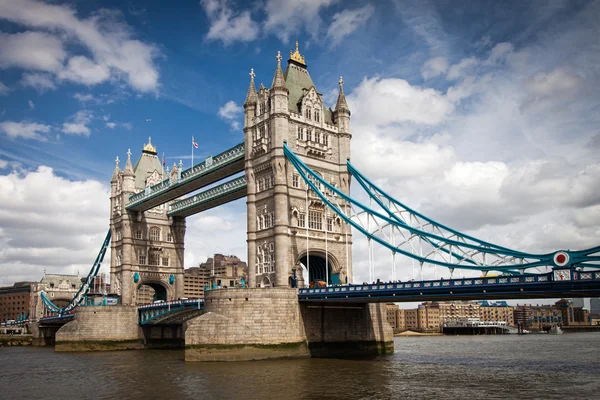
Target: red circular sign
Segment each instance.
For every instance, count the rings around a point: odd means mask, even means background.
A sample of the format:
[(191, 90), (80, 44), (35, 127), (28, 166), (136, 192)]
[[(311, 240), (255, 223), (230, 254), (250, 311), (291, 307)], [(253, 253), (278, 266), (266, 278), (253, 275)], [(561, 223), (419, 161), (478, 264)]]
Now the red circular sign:
[(556, 259), (555, 259), (558, 264), (564, 264), (566, 261), (566, 257), (565, 255), (561, 253), (556, 256)]

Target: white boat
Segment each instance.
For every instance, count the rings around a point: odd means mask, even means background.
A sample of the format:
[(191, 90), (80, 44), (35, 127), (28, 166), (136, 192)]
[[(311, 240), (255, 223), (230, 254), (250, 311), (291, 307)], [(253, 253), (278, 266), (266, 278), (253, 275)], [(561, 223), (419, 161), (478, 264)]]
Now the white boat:
[(557, 335), (563, 334), (563, 330), (557, 325), (553, 325), (549, 331), (548, 333), (550, 334)]

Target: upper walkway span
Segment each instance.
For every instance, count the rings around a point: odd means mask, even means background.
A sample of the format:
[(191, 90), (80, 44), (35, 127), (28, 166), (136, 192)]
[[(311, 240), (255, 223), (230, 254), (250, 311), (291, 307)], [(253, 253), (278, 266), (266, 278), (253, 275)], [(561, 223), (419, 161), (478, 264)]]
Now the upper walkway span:
[(244, 171), (244, 155), (245, 153), (244, 144), (243, 142), (235, 146), (186, 170), (182, 171), (177, 183), (168, 178), (157, 184), (130, 196), (126, 209), (130, 211), (135, 211), (142, 212), (148, 210), (219, 181), (240, 172)]

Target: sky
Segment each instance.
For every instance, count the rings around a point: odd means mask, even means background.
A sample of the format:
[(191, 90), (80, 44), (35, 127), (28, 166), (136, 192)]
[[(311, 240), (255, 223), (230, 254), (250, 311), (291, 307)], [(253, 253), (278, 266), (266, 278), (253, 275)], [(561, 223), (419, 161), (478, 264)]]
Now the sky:
[[(297, 40), (314, 83), (328, 105), (334, 107), (341, 75), (351, 112), (352, 163), (397, 199), (447, 225), (503, 246), (536, 253), (592, 247), (600, 242), (600, 25), (600, 1), (443, 1), (409, 0), (355, 1), (315, 0), (238, 2), (221, 0), (183, 1), (82, 1), (0, 0), (0, 286), (23, 280), (39, 280), (44, 273), (87, 273), (99, 249), (109, 223), (109, 183), (117, 156), (123, 161), (130, 147), (136, 159), (149, 136), (168, 162), (191, 164), (191, 136), (199, 143), (198, 160), (242, 142), (243, 104), (248, 87), (250, 68), (254, 68), (257, 83), (270, 86), (275, 71), (277, 50), (286, 56)], [(216, 252), (245, 256), (245, 200), (241, 200), (187, 219), (185, 267), (194, 266)], [(354, 281), (368, 279), (366, 240), (354, 235)], [(378, 273), (383, 280), (392, 276), (389, 250), (374, 249)], [(400, 280), (413, 278), (411, 261), (400, 262)], [(449, 272), (425, 267), (423, 277), (449, 276)]]

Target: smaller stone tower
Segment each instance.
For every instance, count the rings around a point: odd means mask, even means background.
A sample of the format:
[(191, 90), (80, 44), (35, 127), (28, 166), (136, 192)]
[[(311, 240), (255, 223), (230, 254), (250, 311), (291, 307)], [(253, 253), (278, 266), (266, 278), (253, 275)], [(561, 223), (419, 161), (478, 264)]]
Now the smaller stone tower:
[(183, 296), (183, 260), (184, 254), (185, 218), (171, 218), (167, 216), (168, 204), (164, 204), (144, 212), (130, 212), (125, 209), (131, 195), (155, 185), (167, 178), (157, 154), (156, 149), (149, 140), (134, 168), (131, 161), (131, 152), (128, 151), (125, 168), (121, 172), (118, 157), (111, 182), (111, 206), (110, 227), (112, 231), (111, 252), (111, 291), (121, 296), (122, 305), (136, 305), (137, 291), (141, 285), (147, 285), (154, 289), (156, 299), (167, 300), (176, 299)]

